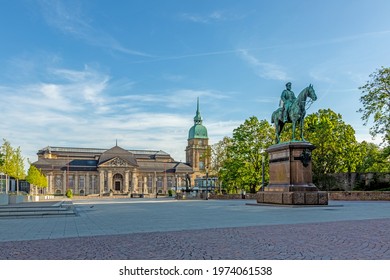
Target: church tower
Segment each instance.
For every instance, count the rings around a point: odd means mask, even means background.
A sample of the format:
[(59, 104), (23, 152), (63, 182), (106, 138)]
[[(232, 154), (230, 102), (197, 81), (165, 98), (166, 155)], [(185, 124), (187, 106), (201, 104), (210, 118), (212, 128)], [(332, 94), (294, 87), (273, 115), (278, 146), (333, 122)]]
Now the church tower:
[(195, 178), (204, 176), (205, 173), (210, 161), (209, 147), (208, 140), (208, 135), (206, 127), (202, 123), (203, 121), (200, 113), (199, 106), (199, 97), (197, 100), (197, 107), (196, 114), (194, 118), (194, 125), (190, 129), (188, 135), (188, 144), (186, 148), (186, 161), (193, 169)]

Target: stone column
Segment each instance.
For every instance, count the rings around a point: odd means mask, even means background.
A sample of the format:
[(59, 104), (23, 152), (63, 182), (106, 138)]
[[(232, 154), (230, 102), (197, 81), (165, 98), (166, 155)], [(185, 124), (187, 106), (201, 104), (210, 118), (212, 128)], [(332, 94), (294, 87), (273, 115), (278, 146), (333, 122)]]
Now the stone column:
[(53, 172), (49, 172), (47, 177), (48, 187), (47, 186), (48, 193), (53, 193)]
[(148, 192), (148, 188), (147, 184), (148, 180), (147, 176), (144, 176), (143, 181), (143, 192), (144, 194), (146, 193), (150, 193)]
[(96, 194), (97, 192), (96, 188), (95, 190), (96, 182), (96, 178), (98, 178), (94, 175), (92, 175), (91, 178), (91, 194)]
[(168, 186), (166, 173), (164, 176), (163, 183), (163, 187), (164, 193), (167, 193)]
[(85, 195), (88, 195), (90, 192), (90, 176), (88, 172), (87, 171), (85, 178)]
[(157, 192), (157, 176), (155, 171), (152, 177), (152, 193), (155, 195)]
[(51, 190), (50, 190), (53, 195), (55, 192), (55, 175), (56, 174), (52, 173), (51, 180)]
[(67, 173), (66, 171), (63, 171), (63, 185), (62, 183), (63, 187), (62, 185), (63, 190), (63, 194), (65, 195), (67, 187), (67, 178), (66, 178), (68, 174)]
[(138, 193), (138, 176), (137, 178), (136, 173), (133, 173), (132, 178), (132, 192), (134, 193)]
[(79, 176), (78, 172), (75, 172), (74, 181), (74, 193), (77, 194), (75, 193), (79, 194)]
[(125, 172), (125, 176), (124, 181), (125, 179), (124, 186), (124, 192), (127, 193), (129, 192), (129, 172), (127, 169)]
[(51, 182), (50, 177), (51, 179), (51, 173), (48, 173), (46, 178), (47, 182), (48, 187), (47, 185), (47, 191), (50, 192), (51, 186)]
[(107, 179), (108, 185), (107, 183), (109, 193), (112, 189), (112, 172), (110, 169), (108, 172)]
[(101, 196), (104, 192), (104, 183), (105, 175), (103, 170), (100, 170), (99, 173), (99, 193)]
[(177, 179), (178, 189), (181, 189), (182, 185), (182, 177), (179, 175)]

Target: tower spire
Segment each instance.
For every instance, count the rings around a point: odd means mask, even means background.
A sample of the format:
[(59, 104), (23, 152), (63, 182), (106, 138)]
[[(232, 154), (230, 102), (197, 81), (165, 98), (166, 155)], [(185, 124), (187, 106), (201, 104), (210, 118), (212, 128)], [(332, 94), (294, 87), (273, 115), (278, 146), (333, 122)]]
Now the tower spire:
[(194, 124), (202, 124), (202, 118), (200, 114), (199, 105), (199, 96), (197, 99), (197, 109), (196, 114), (194, 118)]

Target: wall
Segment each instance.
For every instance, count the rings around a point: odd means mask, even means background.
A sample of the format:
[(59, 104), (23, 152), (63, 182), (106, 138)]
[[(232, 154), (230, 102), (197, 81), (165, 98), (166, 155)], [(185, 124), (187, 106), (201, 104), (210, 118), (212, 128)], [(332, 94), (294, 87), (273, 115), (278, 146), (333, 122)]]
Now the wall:
[(9, 204), (15, 204), (25, 202), (29, 201), (28, 200), (28, 196), (22, 195), (10, 195), (9, 198)]
[(243, 197), (241, 194), (228, 194), (222, 195), (210, 194), (209, 197), (210, 199), (251, 199), (256, 200), (257, 198), (257, 194), (247, 193), (244, 198)]
[[(375, 191), (339, 191), (335, 192), (328, 192), (328, 196), (329, 200), (341, 200), (356, 201), (360, 200), (367, 201), (371, 200), (374, 201), (390, 201), (390, 191), (383, 192)], [(209, 199), (243, 199), (240, 194), (234, 194), (218, 195), (210, 194)], [(244, 199), (257, 199), (257, 194), (246, 194)]]
[(349, 192), (351, 191), (348, 191), (344, 192), (328, 192), (329, 200), (366, 200), (364, 201), (372, 200), (377, 201), (379, 200), (390, 201), (390, 191), (383, 192), (375, 191), (357, 191)]
[(317, 178), (316, 186), (322, 190), (326, 190), (330, 191), (334, 190), (341, 191), (341, 190), (350, 191), (359, 188), (363, 190), (378, 189), (390, 187), (390, 173), (338, 173), (336, 174), (327, 174), (320, 177), (322, 178)]

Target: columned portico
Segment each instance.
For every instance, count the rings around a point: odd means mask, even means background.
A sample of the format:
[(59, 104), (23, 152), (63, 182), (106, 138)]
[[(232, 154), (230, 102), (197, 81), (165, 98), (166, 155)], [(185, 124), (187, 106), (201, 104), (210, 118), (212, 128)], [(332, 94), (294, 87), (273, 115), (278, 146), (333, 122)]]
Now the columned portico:
[(158, 193), (163, 194), (168, 194), (168, 190), (172, 187), (172, 179), (175, 173), (179, 177), (192, 172), (192, 168), (186, 164), (180, 162), (176, 162), (166, 153), (162, 151), (129, 151), (117, 146), (107, 150), (97, 149), (48, 147), (38, 152), (39, 160), (33, 164), (43, 171), (47, 177), (49, 186), (48, 188), (52, 193), (65, 194), (68, 188), (72, 190), (74, 195), (96, 195), (103, 196), (112, 194), (118, 195), (143, 194), (147, 196), (154, 196)]

